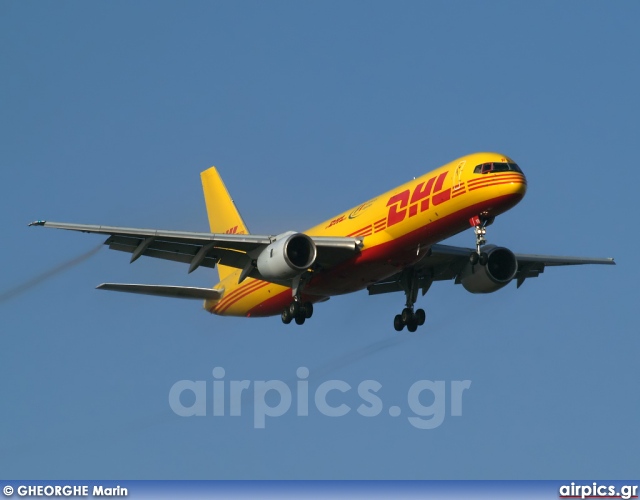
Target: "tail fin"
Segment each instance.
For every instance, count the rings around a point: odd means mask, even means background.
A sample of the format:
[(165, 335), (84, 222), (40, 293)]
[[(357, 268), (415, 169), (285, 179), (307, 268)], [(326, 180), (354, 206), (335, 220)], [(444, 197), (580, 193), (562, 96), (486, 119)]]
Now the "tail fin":
[[(201, 177), (205, 200), (210, 226), (211, 233), (240, 234), (250, 234), (234, 203), (229, 194), (216, 168), (212, 167), (201, 173)], [(237, 270), (227, 266), (217, 265), (221, 281), (230, 274)]]

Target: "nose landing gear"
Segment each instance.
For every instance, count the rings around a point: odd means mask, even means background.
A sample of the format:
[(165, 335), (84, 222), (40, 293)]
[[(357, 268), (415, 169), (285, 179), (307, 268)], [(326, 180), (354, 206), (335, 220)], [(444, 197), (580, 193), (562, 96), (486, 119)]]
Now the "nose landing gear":
[(487, 254), (481, 251), (481, 246), (485, 245), (487, 242), (485, 238), (487, 231), (485, 227), (493, 223), (495, 217), (489, 217), (475, 216), (468, 220), (470, 224), (474, 229), (474, 231), (476, 238), (476, 252), (472, 252), (469, 257), (469, 260), (472, 265), (480, 264), (482, 266), (486, 265), (488, 259)]

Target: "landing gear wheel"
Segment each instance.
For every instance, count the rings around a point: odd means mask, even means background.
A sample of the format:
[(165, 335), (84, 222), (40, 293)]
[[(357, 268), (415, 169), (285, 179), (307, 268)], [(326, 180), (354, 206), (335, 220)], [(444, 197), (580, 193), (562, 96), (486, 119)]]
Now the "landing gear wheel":
[(304, 324), (306, 319), (304, 316), (300, 315), (299, 315), (295, 317), (295, 321), (297, 325), (302, 325)]
[(283, 323), (286, 324), (290, 324), (293, 319), (293, 315), (292, 317), (291, 315), (288, 308), (284, 310), (283, 310), (281, 314), (281, 318)]
[(300, 309), (300, 305), (298, 301), (293, 301), (289, 306), (289, 312), (291, 316), (297, 318), (299, 315)]
[(479, 263), (481, 266), (485, 266), (487, 264), (488, 260), (488, 255), (484, 252), (483, 251), (480, 255), (479, 259)]
[(309, 302), (306, 302), (303, 307), (302, 310), (304, 313), (305, 318), (308, 319), (312, 317), (313, 313), (313, 304)]
[(405, 325), (400, 314), (399, 314), (394, 317), (394, 329), (398, 332), (402, 331)]
[(472, 253), (471, 253), (469, 257), (469, 262), (472, 264), (470, 265), (475, 265), (478, 263), (479, 259), (478, 253), (474, 252)]
[(424, 325), (426, 318), (426, 314), (424, 310), (422, 309), (417, 309), (414, 314), (415, 320), (417, 324), (417, 326), (421, 326)]
[(401, 318), (404, 324), (407, 325), (413, 318), (413, 313), (412, 309), (407, 307), (408, 308), (403, 309), (402, 313), (401, 314)]
[(409, 332), (413, 332), (412, 333), (417, 331), (418, 325), (416, 321), (414, 320), (412, 321), (411, 321), (407, 324), (407, 328)]

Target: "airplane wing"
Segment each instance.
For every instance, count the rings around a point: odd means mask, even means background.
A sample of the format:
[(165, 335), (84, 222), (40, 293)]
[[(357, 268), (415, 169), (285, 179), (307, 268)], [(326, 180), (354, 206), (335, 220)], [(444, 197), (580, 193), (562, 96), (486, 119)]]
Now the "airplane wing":
[[(413, 270), (418, 276), (418, 286), (424, 295), (433, 281), (455, 280), (459, 284), (459, 276), (468, 262), (470, 254), (475, 251), (474, 249), (440, 244), (436, 244), (431, 247), (431, 251), (418, 263), (414, 266)], [(514, 253), (518, 263), (518, 267), (515, 278), (518, 289), (526, 279), (536, 277), (543, 272), (546, 266), (560, 266), (590, 264), (616, 265), (613, 258), (597, 258), (566, 256), (556, 256)], [(399, 291), (403, 291), (403, 273), (401, 272), (386, 279), (368, 286), (368, 290), (370, 295)]]
[[(221, 234), (177, 231), (63, 223), (44, 221), (35, 221), (28, 226), (41, 226), (90, 233), (109, 235), (105, 243), (111, 249), (131, 253), (131, 262), (135, 262), (141, 255), (189, 264), (189, 273), (201, 266), (214, 268), (218, 262), (223, 265), (240, 269), (247, 269), (255, 258), (254, 256), (275, 240), (274, 236), (243, 234)], [(316, 263), (321, 267), (329, 268), (355, 255), (362, 246), (362, 238), (340, 237), (312, 237), (317, 249)], [(248, 276), (264, 280), (255, 269)]]

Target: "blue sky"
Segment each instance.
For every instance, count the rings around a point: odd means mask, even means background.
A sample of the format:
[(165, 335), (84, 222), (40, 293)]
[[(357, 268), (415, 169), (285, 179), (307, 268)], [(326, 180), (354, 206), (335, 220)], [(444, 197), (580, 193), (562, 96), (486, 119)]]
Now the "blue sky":
[[(0, 294), (98, 246), (102, 237), (26, 227), (34, 219), (169, 229), (208, 230), (199, 172), (216, 164), (252, 232), (259, 233), (301, 230), (458, 157), (476, 151), (500, 151), (513, 157), (526, 173), (530, 188), (524, 200), (489, 228), (489, 241), (522, 252), (616, 257), (617, 266), (552, 269), (516, 290), (515, 283), (489, 296), (474, 296), (452, 283), (437, 283), (417, 304), (427, 310), (427, 324), (416, 334), (395, 334), (391, 321), (404, 303), (402, 294), (368, 297), (365, 291), (321, 304), (305, 327), (283, 326), (278, 318), (247, 320), (210, 316), (195, 302), (95, 291), (94, 286), (106, 281), (212, 286), (218, 273), (203, 268), (187, 276), (187, 266), (144, 258), (129, 266), (129, 256), (103, 248), (97, 255), (0, 304), (0, 472), (6, 478), (219, 478), (506, 479), (638, 477), (637, 426), (640, 417), (636, 210), (639, 64), (638, 2), (72, 2), (0, 2), (0, 148), (3, 240)], [(298, 417), (293, 410), (255, 430), (250, 399), (239, 417), (178, 417), (168, 406), (169, 389), (180, 380), (206, 381), (210, 394), (214, 367), (224, 367), (227, 380), (280, 380), (295, 388), (297, 368), (308, 367), (310, 390), (331, 379), (344, 380), (355, 389), (328, 399), (354, 408), (344, 417), (327, 417), (312, 408), (308, 417)], [(470, 381), (460, 418), (448, 414), (435, 430), (418, 430), (408, 423), (407, 388), (419, 380)], [(385, 410), (377, 417), (360, 417), (355, 387), (363, 380), (378, 380)], [(469, 230), (451, 240), (456, 244), (473, 244)], [(387, 413), (392, 404), (402, 408), (400, 418)]]

